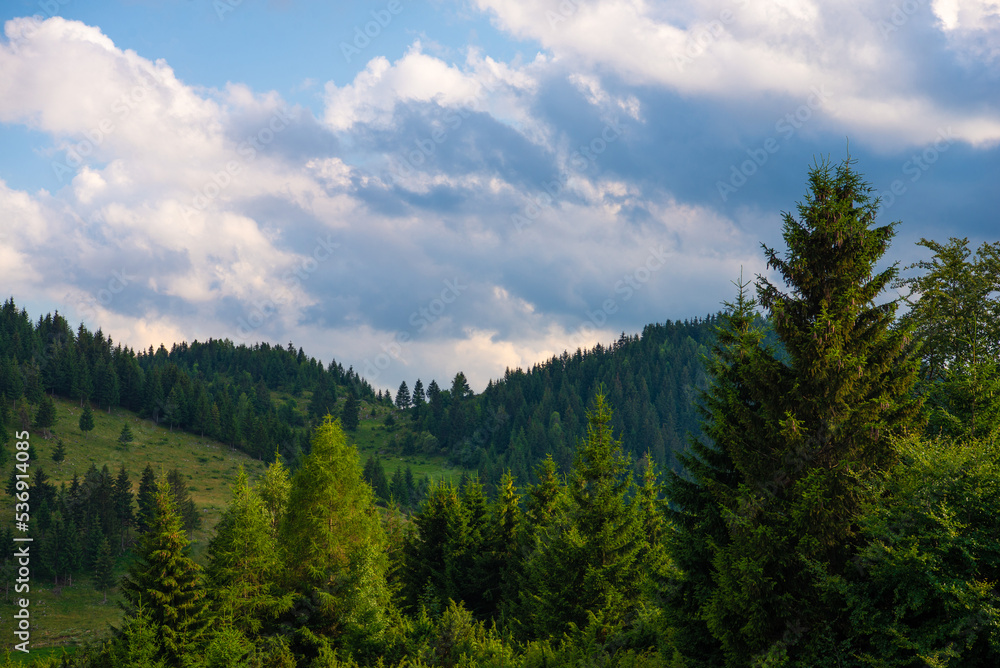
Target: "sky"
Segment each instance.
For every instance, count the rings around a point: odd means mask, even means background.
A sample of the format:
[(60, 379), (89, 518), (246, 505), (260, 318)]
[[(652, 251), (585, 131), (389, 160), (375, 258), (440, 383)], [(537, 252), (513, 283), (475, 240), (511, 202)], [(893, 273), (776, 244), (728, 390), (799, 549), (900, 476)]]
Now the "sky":
[(645, 324), (714, 314), (735, 297), (735, 283), (767, 272), (760, 243), (782, 249), (781, 221), (806, 195), (808, 170), (817, 161), (851, 158), (882, 200), (879, 223), (900, 222), (886, 261), (906, 266), (928, 256), (917, 240), (968, 237), (973, 244), (1000, 239), (1000, 0), (660, 0), (376, 0), (369, 2), (282, 0), (2, 0), (0, 15), (0, 292), (36, 317), (55, 310), (134, 348), (213, 338), (300, 346), (311, 356), (352, 367), (379, 389), (449, 380), (463, 370), (476, 392), (511, 369), (640, 331)]

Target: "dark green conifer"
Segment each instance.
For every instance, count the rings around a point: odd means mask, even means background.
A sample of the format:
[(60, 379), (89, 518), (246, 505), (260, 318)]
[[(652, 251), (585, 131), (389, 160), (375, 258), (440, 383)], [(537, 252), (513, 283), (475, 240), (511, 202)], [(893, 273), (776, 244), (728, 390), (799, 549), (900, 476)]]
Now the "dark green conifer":
[(201, 527), (201, 520), (200, 515), (192, 498), (188, 489), (187, 484), (178, 469), (173, 469), (167, 475), (167, 480), (173, 493), (178, 513), (182, 519), (186, 531), (191, 532)]
[(124, 424), (118, 437), (117, 441), (123, 450), (128, 450), (129, 446), (134, 440), (134, 436), (128, 424)]
[(60, 438), (57, 442), (57, 445), (53, 452), (52, 457), (53, 461), (58, 463), (64, 461), (66, 454), (66, 449), (63, 442)]
[(107, 598), (108, 590), (114, 586), (114, 559), (110, 545), (105, 537), (102, 540), (96, 552), (96, 557), (94, 561), (92, 578), (95, 589), (103, 592), (103, 599), (102, 603), (107, 603)]
[(151, 465), (147, 464), (143, 471), (140, 481), (137, 497), (138, 514), (136, 520), (137, 528), (140, 533), (144, 533), (152, 525), (156, 510), (155, 498), (156, 490), (156, 480), (154, 472)]
[(43, 395), (34, 419), (34, 427), (40, 429), (46, 434), (50, 428), (55, 425), (56, 417), (56, 411), (54, 403), (50, 397)]
[[(733, 385), (724, 382), (721, 389), (728, 413), (711, 415), (720, 422), (707, 428), (733, 464), (736, 488), (710, 483), (705, 485), (726, 527), (726, 541), (710, 545), (713, 572), (709, 599), (701, 614), (720, 643), (729, 667), (788, 660), (789, 665), (807, 666), (844, 659), (850, 652), (848, 623), (840, 612), (845, 603), (819, 587), (817, 573), (839, 574), (850, 568), (859, 543), (858, 519), (870, 479), (897, 461), (893, 439), (914, 425), (920, 407), (910, 392), (918, 371), (911, 332), (893, 327), (896, 302), (876, 303), (898, 272), (895, 266), (876, 268), (894, 233), (895, 223), (873, 228), (878, 204), (849, 159), (835, 168), (823, 162), (809, 172), (810, 193), (798, 209), (799, 217), (784, 215), (784, 237), (789, 251), (783, 256), (765, 246), (768, 265), (785, 281), (788, 293), (760, 277), (756, 289), (782, 348), (780, 356), (761, 348), (751, 333), (733, 352), (741, 370)], [(725, 477), (728, 462), (711, 457), (704, 463)]]
[(352, 390), (348, 395), (342, 408), (341, 417), (341, 421), (345, 430), (352, 432), (357, 430), (359, 423), (359, 401)]
[(85, 434), (94, 429), (95, 425), (93, 413), (88, 403), (84, 405), (83, 410), (79, 419), (79, 429)]
[(154, 520), (140, 542), (135, 561), (131, 563), (127, 575), (120, 581), (127, 619), (138, 617), (140, 605), (155, 628), (163, 656), (170, 665), (184, 665), (184, 661), (193, 653), (204, 636), (209, 622), (206, 593), (202, 581), (201, 569), (189, 556), (189, 541), (177, 511), (171, 487), (166, 481), (160, 481), (156, 488)]

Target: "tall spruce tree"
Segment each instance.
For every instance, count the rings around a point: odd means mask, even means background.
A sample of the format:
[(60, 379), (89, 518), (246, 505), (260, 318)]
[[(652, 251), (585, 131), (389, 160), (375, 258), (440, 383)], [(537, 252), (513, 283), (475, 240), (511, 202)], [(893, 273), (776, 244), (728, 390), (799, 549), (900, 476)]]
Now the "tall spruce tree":
[(395, 404), (398, 409), (403, 410), (409, 407), (411, 403), (410, 393), (407, 385), (405, 381), (402, 381), (397, 391), (395, 398)]
[(672, 528), (671, 538), (666, 542), (668, 555), (677, 571), (667, 581), (658, 583), (673, 650), (692, 668), (714, 668), (724, 665), (721, 642), (709, 632), (705, 612), (717, 585), (714, 579), (713, 554), (727, 546), (729, 539), (723, 501), (730, 502), (743, 477), (733, 464), (732, 451), (750, 449), (756, 439), (765, 439), (765, 423), (758, 409), (762, 406), (764, 383), (749, 382), (751, 378), (761, 376), (777, 377), (781, 369), (772, 350), (761, 350), (766, 334), (755, 314), (756, 302), (746, 294), (749, 283), (740, 281), (737, 301), (726, 304), (727, 309), (719, 320), (714, 341), (706, 366), (713, 383), (701, 395), (698, 408), (702, 418), (704, 439), (690, 439), (688, 452), (678, 455), (684, 471), (668, 473), (667, 496), (672, 503), (667, 512)]
[[(586, 627), (592, 615), (599, 615), (604, 624), (622, 624), (636, 609), (645, 578), (645, 565), (640, 557), (649, 551), (643, 532), (643, 517), (639, 500), (635, 497), (630, 459), (623, 454), (620, 441), (614, 439), (611, 425), (612, 413), (603, 393), (598, 393), (588, 414), (587, 438), (579, 445), (575, 464), (563, 493), (554, 495), (547, 525), (534, 531), (532, 550), (525, 561), (520, 613), (529, 617), (519, 621), (538, 637), (563, 634), (572, 624), (579, 628)], [(533, 514), (539, 511), (538, 504), (529, 502), (529, 511)]]
[(386, 536), (374, 504), (374, 494), (362, 477), (356, 449), (349, 444), (339, 422), (327, 418), (314, 432), (311, 451), (293, 477), (288, 507), (279, 535), (285, 548), (287, 585), (309, 601), (312, 611), (306, 624), (315, 632), (330, 634), (336, 643), (361, 656), (375, 652), (385, 631), (389, 591), (386, 579), (387, 567)]
[(128, 620), (139, 617), (141, 608), (155, 628), (163, 656), (169, 665), (185, 665), (186, 657), (194, 652), (204, 637), (210, 620), (201, 569), (189, 556), (189, 542), (176, 508), (172, 491), (168, 482), (161, 480), (157, 485), (155, 500), (156, 509), (153, 523), (142, 539), (136, 556), (120, 586), (125, 602), (123, 606)]
[(843, 602), (819, 585), (822, 573), (835, 575), (849, 569), (861, 541), (857, 525), (868, 482), (897, 461), (894, 438), (915, 425), (920, 405), (911, 392), (918, 366), (911, 331), (893, 328), (897, 302), (875, 303), (898, 273), (895, 265), (880, 270), (876, 267), (889, 245), (897, 223), (874, 227), (878, 205), (850, 158), (835, 168), (828, 161), (815, 165), (809, 175), (810, 193), (798, 208), (799, 218), (784, 213), (785, 256), (764, 246), (769, 267), (777, 271), (788, 292), (759, 277), (756, 290), (782, 348), (780, 356), (748, 343), (734, 352), (748, 371), (740, 374), (735, 414), (711, 415), (721, 422), (708, 428), (723, 437), (717, 444), (730, 458), (739, 483), (735, 489), (707, 485), (726, 528), (726, 543), (712, 546), (712, 589), (702, 614), (721, 645), (728, 667), (779, 661), (796, 666), (836, 665), (854, 650)]

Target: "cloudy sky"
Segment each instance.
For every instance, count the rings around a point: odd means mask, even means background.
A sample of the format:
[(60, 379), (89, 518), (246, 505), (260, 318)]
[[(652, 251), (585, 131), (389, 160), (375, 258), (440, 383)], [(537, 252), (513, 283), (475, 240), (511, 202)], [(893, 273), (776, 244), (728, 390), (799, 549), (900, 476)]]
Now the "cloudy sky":
[(976, 242), (1000, 239), (1000, 0), (659, 0), (376, 0), (365, 3), (292, 0), (127, 0), (111, 2), (3, 0), (0, 67), (0, 291), (37, 316), (52, 309), (135, 347), (212, 337), (302, 345), (310, 355), (352, 366), (380, 388), (466, 372), (477, 392), (506, 369), (640, 330), (645, 323), (705, 315), (733, 296), (733, 280), (764, 271), (759, 244), (780, 245), (780, 215), (803, 198), (807, 169), (818, 156), (852, 157), (883, 199), (883, 219), (903, 221), (889, 259), (907, 263), (920, 259), (919, 237), (967, 236)]

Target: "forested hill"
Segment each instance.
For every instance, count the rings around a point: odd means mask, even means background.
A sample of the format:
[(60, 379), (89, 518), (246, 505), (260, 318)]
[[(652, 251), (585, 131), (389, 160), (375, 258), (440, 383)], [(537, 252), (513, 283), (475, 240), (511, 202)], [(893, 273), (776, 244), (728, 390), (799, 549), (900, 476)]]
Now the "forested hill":
[[(300, 349), (262, 344), (238, 346), (227, 340), (174, 344), (169, 351), (164, 347), (137, 352), (114, 342), (99, 329), (93, 333), (81, 324), (75, 333), (66, 319), (57, 312), (34, 321), (9, 298), (0, 309), (0, 393), (27, 422), (28, 414), (22, 398), (37, 406), (45, 392), (91, 403), (104, 409), (120, 406), (162, 424), (215, 438), (266, 461), (279, 451), (292, 460), (309, 437), (308, 421), (334, 411), (338, 397), (353, 393), (358, 399), (375, 400), (373, 388), (352, 370), (332, 361), (326, 366)], [(276, 407), (268, 390), (309, 398), (301, 410), (294, 399)]]
[(624, 450), (636, 461), (648, 452), (657, 465), (676, 468), (676, 452), (685, 447), (688, 433), (698, 434), (697, 393), (708, 384), (702, 361), (714, 336), (717, 315), (704, 318), (647, 325), (640, 335), (624, 335), (611, 345), (559, 355), (526, 370), (508, 370), (503, 379), (491, 383), (476, 399), (476, 413), (462, 440), (454, 445), (457, 462), (471, 468), (478, 468), (487, 482), (497, 481), (504, 470), (509, 468), (518, 480), (528, 480), (535, 464), (549, 452), (564, 471), (569, 469), (579, 440), (586, 436), (586, 407), (601, 385), (615, 409), (612, 424)]
[[(443, 389), (432, 379), (426, 391), (418, 378), (411, 393), (404, 383), (393, 398), (377, 391), (352, 369), (333, 361), (326, 365), (293, 347), (260, 343), (247, 347), (220, 338), (136, 351), (80, 324), (75, 331), (59, 312), (33, 320), (9, 298), (0, 309), (0, 393), (25, 421), (34, 413), (20, 399), (36, 407), (46, 392), (108, 409), (120, 406), (161, 424), (220, 440), (255, 457), (269, 461), (279, 451), (292, 465), (308, 446), (310, 429), (327, 413), (343, 417), (347, 396), (353, 395), (362, 407), (381, 404), (395, 406), (398, 420), (384, 433), (384, 450), (448, 456), (454, 464), (478, 471), (489, 488), (509, 469), (518, 481), (530, 481), (537, 464), (550, 453), (561, 469), (568, 470), (586, 427), (586, 407), (601, 385), (615, 409), (613, 427), (635, 462), (648, 452), (658, 466), (676, 468), (676, 451), (685, 447), (688, 433), (698, 433), (697, 391), (708, 383), (701, 361), (714, 334), (717, 316), (648, 325), (640, 335), (622, 335), (614, 344), (563, 354), (524, 370), (508, 370), (502, 379), (492, 381), (481, 395), (472, 394), (461, 372)], [(276, 405), (275, 392), (286, 398)]]

